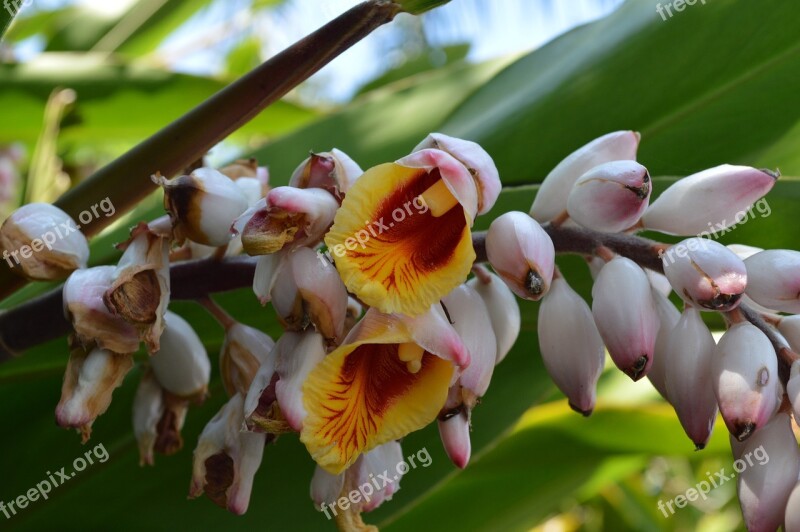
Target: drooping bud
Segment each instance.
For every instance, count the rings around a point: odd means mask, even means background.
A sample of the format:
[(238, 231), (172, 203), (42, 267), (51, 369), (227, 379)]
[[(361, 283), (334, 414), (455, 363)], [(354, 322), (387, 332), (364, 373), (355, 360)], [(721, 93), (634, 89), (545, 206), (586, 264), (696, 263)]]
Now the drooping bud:
[(493, 160), (481, 146), (474, 142), (452, 137), (439, 133), (431, 133), (419, 145), (414, 148), (414, 152), (426, 149), (434, 149), (443, 151), (454, 157), (468, 169), (474, 180), (478, 191), (478, 214), (485, 214), (493, 207), (500, 193), (501, 185), (498, 172)]
[(267, 196), (265, 206), (254, 213), (241, 231), (243, 244), (245, 252), (251, 255), (264, 255), (274, 253), (285, 248), (293, 249), (303, 246), (312, 246), (319, 242), (331, 226), (339, 204), (335, 197), (328, 192), (319, 188), (301, 189), (290, 187), (278, 187), (271, 190)]
[(763, 427), (773, 415), (779, 403), (780, 387), (775, 350), (766, 335), (753, 325), (745, 321), (733, 325), (723, 336), (717, 346), (712, 365), (712, 381), (714, 391), (720, 411), (729, 431), (740, 441), (747, 439), (757, 430)]
[(560, 390), (565, 394), (572, 409), (586, 416), (591, 414), (595, 406), (597, 382), (603, 370), (605, 355), (604, 345), (588, 305), (569, 285), (563, 277), (559, 276), (554, 279), (550, 291), (541, 302), (539, 310), (538, 332), (541, 355), (548, 373)]
[(470, 420), (470, 415), (467, 409), (465, 408), (458, 411), (453, 412), (453, 414), (445, 419), (440, 418), (438, 422), (439, 434), (446, 453), (455, 466), (463, 470), (467, 465), (471, 457)]
[(518, 297), (530, 300), (539, 300), (546, 294), (552, 281), (555, 262), (555, 250), (551, 239), (535, 220), (521, 212), (512, 211), (499, 216), (491, 225), (486, 237), (486, 249), (489, 261), (494, 269)]
[(695, 237), (683, 241), (675, 245), (662, 255), (662, 261), (665, 273), (676, 293), (688, 303), (702, 310), (725, 312), (737, 307), (748, 283), (748, 273), (744, 263), (736, 254), (718, 242)]
[(785, 532), (800, 532), (800, 482), (794, 488), (791, 493), (787, 503), (784, 524)]
[(285, 253), (277, 253), (273, 254), (259, 256), (256, 262), (256, 266), (253, 281), (253, 290), (259, 301), (263, 306), (271, 300), (271, 292), (275, 284), (277, 271), (278, 272), (282, 262), (288, 254)]
[(336, 269), (325, 256), (309, 248), (299, 248), (288, 255), (279, 268), (272, 283), (271, 296), (272, 305), (285, 328), (292, 331), (302, 331), (312, 323), (325, 338), (333, 340), (342, 338), (348, 302), (347, 291)]
[(676, 326), (670, 331), (667, 349), (668, 362), (665, 367), (665, 381), (667, 396), (672, 404), (687, 435), (694, 443), (698, 450), (704, 448), (711, 434), (717, 413), (717, 404), (713, 389), (710, 385), (712, 378), (712, 363), (716, 346), (712, 335), (703, 322), (698, 310), (687, 306)]
[(653, 361), (656, 339), (660, 323), (653, 298), (651, 286), (645, 273), (636, 263), (624, 257), (618, 256), (604, 266), (597, 278), (592, 291), (593, 298), (592, 311), (597, 328), (611, 356), (618, 368), (635, 381), (646, 375)]
[(266, 363), (274, 347), (275, 343), (268, 335), (256, 329), (237, 322), (232, 325), (227, 329), (225, 339), (220, 354), (220, 372), (225, 390), (229, 396), (239, 393), (243, 396), (247, 394), (253, 380), (260, 367)]
[(118, 354), (102, 349), (94, 349), (87, 353), (83, 348), (73, 348), (70, 354), (63, 382), (60, 400), (56, 409), (56, 422), (61, 427), (77, 429), (82, 436), (83, 443), (89, 440), (93, 421), (107, 410), (111, 402), (113, 391), (122, 384), (123, 379), (133, 366), (133, 357), (128, 354)]
[(671, 333), (681, 318), (681, 314), (675, 306), (664, 293), (654, 288), (652, 292), (660, 323), (659, 330), (656, 339), (654, 359), (647, 376), (651, 383), (663, 398), (669, 401), (666, 385), (666, 367), (669, 362), (668, 346)]
[(352, 185), (363, 173), (362, 168), (346, 154), (340, 150), (334, 148), (330, 152), (314, 153), (299, 165), (290, 178), (289, 186), (302, 189), (311, 188), (317, 188), (324, 189), (340, 201)]
[(99, 266), (94, 268), (75, 270), (65, 283), (63, 289), (63, 300), (65, 316), (71, 321), (79, 342), (88, 347), (95, 344), (100, 348), (119, 353), (133, 353), (139, 349), (139, 333), (136, 327), (121, 317), (115, 315), (109, 310), (104, 301), (104, 296), (111, 286), (117, 271), (114, 266)]
[(261, 463), (267, 435), (240, 430), (243, 423), (243, 397), (237, 393), (231, 398), (205, 427), (199, 438), (198, 444), (194, 452), (192, 481), (189, 494), (189, 498), (195, 498), (204, 493), (217, 505), (237, 515), (244, 514), (248, 508), (255, 474)]
[(568, 197), (576, 181), (584, 174), (597, 166), (612, 161), (635, 160), (640, 138), (639, 133), (631, 131), (617, 131), (598, 138), (577, 150), (565, 158), (550, 172), (541, 185), (531, 209), (530, 214), (534, 219), (542, 223), (549, 221), (559, 216), (567, 210)]
[(77, 269), (86, 267), (89, 256), (88, 242), (73, 219), (59, 208), (45, 203), (33, 203), (22, 206), (15, 211), (5, 220), (0, 228), (0, 243), (3, 249), (3, 258), (15, 272), (32, 280), (59, 280), (64, 279)]
[(778, 413), (771, 421), (744, 444), (734, 465), (734, 469), (739, 472), (738, 485), (739, 498), (745, 525), (750, 532), (775, 531), (783, 524), (790, 495), (793, 488), (797, 483), (800, 472), (800, 451), (792, 429), (790, 416), (785, 413)]
[(104, 294), (103, 299), (109, 311), (134, 325), (140, 332), (140, 337), (145, 343), (149, 352), (153, 353), (159, 349), (159, 339), (163, 329), (163, 317), (169, 302), (170, 290), (169, 253), (170, 235), (154, 232), (146, 223), (141, 223), (132, 230), (130, 240), (118, 247), (125, 250), (117, 266), (112, 284)]
[(518, 338), (521, 326), (521, 318), (519, 306), (514, 295), (502, 279), (479, 264), (474, 271), (476, 271), (476, 277), (466, 283), (479, 294), (487, 308), (497, 343), (497, 355), (496, 364), (500, 363), (506, 356), (513, 346)]
[(276, 370), (278, 378), (275, 388), (275, 393), (282, 412), (286, 420), (294, 431), (301, 431), (307, 413), (303, 403), (302, 386), (309, 374), (314, 368), (326, 355), (325, 343), (321, 335), (314, 332), (308, 331), (300, 334), (288, 332), (283, 335), (276, 346)]
[(168, 311), (165, 315), (165, 329), (161, 337), (160, 350), (152, 355), (149, 360), (156, 378), (163, 388), (175, 396), (190, 400), (203, 400), (206, 395), (210, 377), (210, 362), (203, 344), (199, 337), (188, 322), (173, 312)]
[(800, 252), (789, 250), (766, 250), (752, 255), (745, 260), (748, 276), (747, 295), (759, 304), (771, 309), (794, 314), (800, 313)]
[(187, 238), (197, 243), (216, 247), (228, 244), (233, 236), (230, 230), (232, 224), (248, 207), (248, 198), (240, 188), (227, 176), (212, 168), (203, 167), (195, 170), (189, 175), (182, 176), (169, 180), (159, 174), (153, 176), (153, 181), (164, 189), (164, 207), (169, 212), (179, 239)]
[(795, 418), (796, 421), (800, 420), (800, 361), (794, 361), (791, 367), (790, 375), (786, 390), (788, 398), (791, 403)]
[(134, 398), (133, 413), (133, 422), (134, 434), (138, 443), (140, 458), (140, 465), (154, 465), (154, 451), (166, 455), (173, 455), (183, 447), (183, 439), (181, 434), (189, 404), (188, 400), (179, 398), (171, 394), (162, 388), (151, 369), (147, 369), (143, 374)]
[(668, 234), (687, 236), (716, 232), (741, 222), (755, 202), (768, 193), (775, 183), (778, 176), (771, 172), (742, 166), (721, 165), (681, 179), (665, 190), (647, 210), (642, 219), (645, 228)]
[(628, 229), (638, 222), (648, 205), (652, 188), (650, 175), (645, 167), (635, 161), (625, 160), (606, 163), (589, 170), (578, 179), (568, 197), (567, 208), (570, 217), (582, 226), (599, 231), (615, 233)]

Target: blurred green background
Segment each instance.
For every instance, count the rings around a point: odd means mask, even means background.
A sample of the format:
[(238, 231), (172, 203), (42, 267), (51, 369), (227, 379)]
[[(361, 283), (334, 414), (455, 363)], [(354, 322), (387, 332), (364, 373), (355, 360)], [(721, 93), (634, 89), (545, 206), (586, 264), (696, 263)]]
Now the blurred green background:
[[(785, 176), (768, 197), (771, 215), (751, 219), (722, 240), (766, 247), (800, 248), (796, 223), (800, 194), (800, 68), (800, 4), (783, 0), (715, 0), (690, 6), (664, 20), (654, 0), (603, 1), (457, 0), (418, 19), (403, 15), (368, 38), (213, 150), (209, 160), (217, 165), (242, 155), (253, 155), (270, 167), (273, 183), (281, 185), (309, 151), (340, 147), (365, 167), (400, 158), (431, 130), (479, 141), (496, 160), (506, 189), (494, 210), (476, 223), (480, 230), (507, 209), (528, 210), (539, 182), (559, 160), (592, 138), (620, 128), (642, 132), (640, 159), (656, 177), (656, 194), (674, 178), (726, 162), (781, 169)], [(410, 471), (394, 499), (364, 519), (390, 531), (432, 530), (683, 530), (724, 531), (742, 529), (733, 481), (667, 519), (657, 508), (658, 501), (670, 499), (731, 462), (727, 434), (720, 422), (707, 449), (695, 453), (672, 411), (646, 381), (634, 384), (607, 365), (594, 415), (586, 420), (571, 411), (544, 372), (535, 337), (538, 304), (522, 302), (523, 332), (514, 350), (495, 373), (490, 391), (473, 415), (473, 459), (466, 471), (455, 470), (442, 451), (435, 425), (403, 440), (406, 456), (426, 447), (433, 458), (432, 466)], [(276, 52), (349, 7), (354, 1), (278, 0), (142, 0), (135, 2), (72, 2), (35, 0), (26, 3), (0, 47), (0, 146), (19, 155), (20, 176), (0, 183), (3, 217), (22, 202), (55, 200), (62, 192)], [(231, 516), (205, 499), (187, 501), (192, 449), (201, 428), (225, 400), (216, 373), (206, 405), (190, 410), (184, 432), (186, 447), (174, 457), (157, 456), (155, 468), (140, 468), (131, 426), (131, 401), (141, 369), (132, 371), (106, 414), (97, 420), (90, 444), (82, 448), (78, 436), (53, 425), (67, 351), (64, 339), (37, 348), (0, 367), (0, 414), (4, 437), (0, 459), (0, 500), (8, 502), (100, 442), (109, 450), (110, 460), (92, 466), (10, 520), (0, 514), (0, 530), (248, 530), (331, 530), (334, 526), (314, 510), (307, 493), (314, 465), (295, 437), (285, 436), (267, 449), (246, 516)], [(136, 221), (161, 214), (160, 198), (154, 195), (134, 212), (121, 218), (92, 242), (92, 263), (112, 262), (119, 254), (113, 247)], [(280, 331), (270, 310), (259, 307), (249, 289), (218, 296), (218, 301), (241, 321), (276, 334)], [(223, 331), (196, 304), (176, 303), (170, 307), (192, 321), (216, 361)], [(573, 286), (588, 298), (591, 280), (581, 259), (566, 256), (559, 264)], [(1, 303), (5, 309), (51, 287), (39, 282)]]

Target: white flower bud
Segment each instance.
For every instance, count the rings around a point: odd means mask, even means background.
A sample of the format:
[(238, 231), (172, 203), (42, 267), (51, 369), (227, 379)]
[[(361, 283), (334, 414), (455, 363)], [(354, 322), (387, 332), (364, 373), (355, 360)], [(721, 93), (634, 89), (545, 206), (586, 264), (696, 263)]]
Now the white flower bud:
[(291, 427), (298, 432), (302, 430), (303, 422), (307, 414), (303, 402), (302, 386), (309, 374), (314, 368), (326, 355), (325, 344), (321, 334), (309, 331), (301, 334), (287, 332), (281, 338), (276, 347), (276, 371), (279, 379), (275, 385), (275, 391), (278, 403), (286, 420)]
[(704, 448), (711, 434), (717, 413), (717, 401), (711, 386), (712, 376), (712, 363), (716, 345), (710, 332), (703, 322), (698, 310), (687, 306), (675, 327), (671, 330), (667, 346), (667, 354), (668, 360), (665, 367), (665, 382), (667, 395), (676, 412), (687, 435), (694, 443), (698, 450)]
[(754, 254), (745, 260), (748, 276), (747, 295), (759, 304), (771, 309), (794, 314), (800, 313), (800, 252), (789, 250), (767, 250)]
[(754, 203), (770, 191), (776, 180), (776, 176), (766, 171), (742, 166), (721, 165), (681, 179), (665, 190), (647, 210), (642, 219), (645, 228), (668, 234), (687, 236), (716, 232), (741, 222)]
[(481, 270), (480, 274), (471, 280), (467, 284), (479, 294), (487, 308), (496, 340), (497, 357), (496, 364), (502, 362), (517, 340), (521, 326), (521, 316), (519, 306), (514, 295), (501, 278), (490, 272), (482, 266), (475, 266)]
[(128, 354), (118, 354), (102, 349), (94, 349), (88, 353), (81, 349), (73, 349), (70, 355), (63, 382), (60, 400), (56, 409), (56, 422), (61, 427), (77, 429), (81, 433), (83, 444), (90, 438), (93, 421), (105, 412), (111, 403), (113, 391), (122, 384), (123, 379), (133, 366), (133, 357)]
[(800, 482), (794, 488), (791, 493), (786, 506), (786, 511), (784, 523), (785, 532), (800, 532)]
[(331, 226), (339, 204), (335, 197), (325, 190), (317, 188), (302, 189), (290, 187), (278, 187), (271, 190), (266, 198), (265, 206), (254, 213), (241, 230), (242, 242), (245, 251), (251, 255), (262, 255), (274, 253), (285, 248), (291, 249), (306, 246), (312, 246), (318, 243)]
[(533, 218), (542, 223), (552, 220), (566, 211), (567, 207), (568, 197), (576, 181), (584, 174), (596, 166), (612, 161), (629, 160), (635, 160), (640, 138), (639, 133), (631, 131), (617, 131), (598, 138), (577, 150), (564, 159), (550, 172), (541, 185), (531, 209), (530, 214)]
[(287, 330), (302, 331), (311, 323), (325, 338), (334, 340), (343, 338), (345, 317), (347, 312), (348, 298), (347, 291), (336, 269), (325, 256), (309, 248), (300, 248), (289, 254), (278, 270), (272, 283), (271, 296), (272, 304), (281, 322)]
[(228, 244), (232, 238), (231, 225), (248, 207), (248, 199), (244, 192), (228, 177), (213, 168), (197, 168), (192, 173), (169, 180), (159, 175), (153, 176), (153, 181), (164, 189), (164, 206), (169, 212), (178, 237), (184, 237), (200, 244), (212, 246), (222, 246)]
[(646, 168), (635, 161), (624, 160), (606, 163), (589, 170), (577, 180), (568, 197), (567, 209), (570, 217), (582, 226), (599, 231), (615, 233), (623, 231), (633, 226), (638, 222), (648, 205), (652, 188), (650, 176)]
[(660, 325), (656, 339), (654, 360), (648, 373), (647, 377), (662, 397), (669, 401), (666, 385), (666, 368), (669, 363), (668, 345), (671, 334), (681, 317), (681, 314), (675, 306), (664, 293), (654, 288), (652, 292), (658, 316), (660, 321)]
[[(382, 474), (390, 473), (392, 482), (386, 483), (361, 504), (361, 511), (369, 512), (379, 507), (382, 503), (391, 499), (393, 495), (400, 489), (400, 478), (398, 465), (404, 461), (400, 444), (395, 441), (391, 441), (361, 455), (352, 468), (347, 471), (346, 475), (353, 478), (348, 484), (354, 488), (371, 483), (373, 478), (377, 478)], [(396, 479), (394, 473), (398, 474)]]
[(551, 289), (541, 302), (539, 310), (538, 332), (541, 355), (548, 373), (558, 387), (567, 397), (570, 407), (586, 416), (590, 415), (595, 407), (597, 382), (603, 370), (605, 358), (605, 349), (588, 304), (569, 285), (563, 277), (558, 277), (553, 280)]
[(340, 201), (354, 183), (363, 173), (362, 168), (346, 154), (340, 150), (333, 148), (331, 152), (313, 153), (304, 161), (296, 169), (290, 179), (289, 186), (303, 189), (310, 188), (319, 188), (324, 189)]
[(253, 282), (253, 290), (262, 305), (266, 305), (271, 299), (271, 292), (275, 284), (277, 271), (278, 272), (282, 262), (288, 254), (280, 252), (272, 254), (259, 256), (257, 259)]
[(99, 266), (93, 268), (77, 270), (70, 275), (63, 288), (63, 300), (65, 315), (72, 323), (78, 340), (86, 347), (95, 344), (100, 348), (119, 353), (133, 353), (139, 349), (139, 333), (136, 327), (121, 317), (113, 314), (104, 302), (104, 296), (111, 286), (117, 271), (114, 266)]
[(77, 269), (86, 267), (89, 256), (88, 242), (72, 218), (60, 209), (52, 205), (44, 203), (32, 203), (20, 207), (5, 220), (0, 228), (0, 242), (3, 248), (3, 259), (18, 273), (32, 280), (61, 280)]
[(481, 146), (474, 142), (452, 137), (439, 133), (432, 133), (411, 151), (415, 152), (425, 149), (434, 149), (443, 151), (449, 154), (459, 161), (468, 169), (474, 180), (478, 190), (478, 209), (477, 214), (485, 214), (493, 207), (501, 191), (501, 184), (498, 171), (491, 157)]
[(134, 434), (138, 443), (140, 458), (140, 465), (154, 465), (154, 451), (166, 455), (173, 455), (183, 448), (183, 439), (181, 434), (189, 404), (188, 400), (176, 397), (163, 389), (152, 371), (148, 369), (142, 376), (134, 399), (133, 410), (133, 422)]
[(206, 394), (210, 377), (210, 362), (203, 343), (187, 321), (173, 312), (168, 311), (165, 316), (165, 329), (161, 337), (160, 350), (151, 356), (149, 360), (156, 378), (163, 388), (172, 394), (185, 399), (203, 399)]
[(243, 397), (238, 394), (231, 398), (205, 427), (199, 438), (198, 444), (194, 452), (192, 480), (189, 497), (196, 498), (204, 492), (216, 504), (238, 515), (244, 514), (248, 508), (255, 474), (260, 466), (267, 435), (240, 430), (243, 424)]
[(220, 372), (226, 392), (231, 396), (238, 392), (243, 396), (247, 394), (253, 379), (261, 366), (266, 363), (274, 347), (275, 343), (268, 335), (255, 328), (239, 323), (234, 323), (226, 332), (225, 340), (220, 353)]
[(712, 365), (713, 387), (720, 411), (729, 431), (740, 441), (744, 441), (769, 421), (778, 406), (781, 389), (779, 382), (777, 359), (774, 348), (768, 338), (755, 326), (745, 321), (733, 325), (723, 336), (717, 346)]
[(470, 417), (469, 413), (466, 409), (462, 409), (446, 419), (439, 419), (438, 424), (439, 432), (442, 443), (447, 455), (456, 467), (463, 470), (469, 462), (471, 455), (470, 422)]
[(800, 351), (800, 315), (792, 315), (790, 316), (782, 316), (778, 325), (778, 330), (788, 343), (792, 350), (796, 351)]
[(647, 374), (654, 358), (656, 338), (660, 324), (648, 278), (642, 269), (630, 259), (618, 256), (605, 265), (598, 276), (592, 291), (593, 298), (592, 311), (596, 325), (612, 359), (620, 370), (636, 381)]
[(736, 308), (739, 304), (748, 282), (748, 273), (744, 263), (736, 254), (718, 242), (700, 238), (690, 238), (675, 245), (662, 255), (662, 261), (665, 273), (676, 293), (688, 303), (696, 306), (703, 310), (726, 312)]
[(310, 486), (310, 495), (315, 507), (318, 511), (322, 511), (323, 505), (332, 506), (336, 503), (343, 489), (344, 485), (346, 472), (336, 475), (331, 474), (321, 467), (316, 465)]
[(786, 514), (787, 503), (792, 490), (797, 483), (800, 472), (800, 451), (792, 429), (790, 415), (780, 412), (764, 427), (753, 435), (743, 446), (740, 453), (734, 468), (740, 472), (738, 480), (738, 493), (745, 525), (749, 531), (775, 531), (782, 525)]
[(547, 293), (552, 280), (555, 262), (555, 250), (551, 239), (536, 221), (523, 213), (512, 211), (499, 216), (491, 225), (486, 237), (486, 249), (489, 261), (494, 269), (520, 299), (539, 300)]

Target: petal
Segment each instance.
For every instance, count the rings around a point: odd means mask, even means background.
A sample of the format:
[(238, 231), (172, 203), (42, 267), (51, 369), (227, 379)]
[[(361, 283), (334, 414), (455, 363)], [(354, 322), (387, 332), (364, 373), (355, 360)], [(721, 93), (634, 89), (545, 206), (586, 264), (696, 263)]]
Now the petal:
[(453, 372), (453, 364), (424, 351), (416, 374), (409, 371), (407, 363), (399, 359), (399, 344), (356, 343), (342, 346), (328, 356), (312, 371), (303, 387), (305, 408), (308, 412), (301, 434), (301, 439), (317, 463), (333, 474), (338, 474), (354, 462), (360, 454), (386, 442), (398, 439), (425, 426), (434, 420), (445, 401)]
[(466, 410), (462, 410), (445, 420), (439, 419), (438, 426), (441, 440), (448, 456), (453, 463), (457, 467), (461, 469), (465, 468), (469, 461), (471, 456), (470, 426), (469, 415)]
[(247, 394), (253, 379), (262, 365), (267, 364), (275, 343), (269, 336), (257, 329), (236, 322), (227, 330), (225, 339), (220, 354), (220, 372), (223, 384), (228, 395), (232, 396), (236, 393)]
[(253, 290), (262, 305), (266, 305), (271, 299), (271, 292), (276, 279), (276, 275), (285, 256), (285, 253), (278, 253), (259, 256), (257, 260), (253, 281)]
[(480, 266), (481, 272), (467, 284), (478, 292), (487, 308), (497, 343), (497, 355), (496, 364), (502, 362), (517, 340), (521, 326), (521, 316), (519, 306), (513, 293), (500, 277)]
[(349, 192), (336, 216), (334, 224), (325, 241), (335, 260), (336, 266), (346, 286), (366, 304), (388, 313), (395, 312), (411, 315), (422, 314), (454, 288), (465, 280), (475, 259), (470, 230), (462, 206), (457, 205), (436, 219), (420, 200), (420, 195), (440, 181), (438, 169), (429, 173), (422, 169), (414, 169), (394, 164), (386, 164), (368, 170), (356, 183)]
[(149, 360), (156, 377), (163, 388), (176, 396), (189, 399), (201, 399), (205, 397), (210, 377), (211, 366), (205, 347), (197, 334), (188, 322), (178, 315), (168, 311), (165, 316), (166, 327), (161, 339), (161, 349), (151, 356)]
[(323, 336), (315, 332), (295, 333), (287, 332), (282, 336), (277, 345), (276, 354), (276, 371), (279, 377), (275, 387), (276, 396), (282, 412), (290, 426), (298, 432), (302, 430), (304, 420), (307, 414), (303, 402), (303, 384), (312, 370), (325, 358), (326, 352)]
[(290, 256), (292, 272), (299, 294), (302, 299), (304, 312), (320, 333), (327, 338), (341, 340), (343, 334), (348, 302), (347, 290), (341, 280), (335, 267), (324, 255), (309, 248), (300, 248)]

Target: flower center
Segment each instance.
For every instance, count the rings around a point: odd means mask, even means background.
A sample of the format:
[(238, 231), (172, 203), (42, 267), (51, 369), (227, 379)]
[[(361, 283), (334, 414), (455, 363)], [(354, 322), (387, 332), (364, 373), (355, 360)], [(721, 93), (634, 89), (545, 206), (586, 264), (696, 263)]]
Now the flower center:
[(433, 217), (441, 217), (458, 204), (457, 200), (447, 187), (443, 179), (440, 179), (419, 196), (426, 206), (428, 206)]
[(415, 374), (419, 372), (421, 368), (424, 351), (421, 347), (414, 343), (404, 343), (399, 346), (398, 351), (398, 356), (401, 361), (406, 363), (406, 368), (411, 374)]

